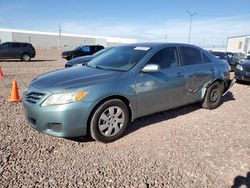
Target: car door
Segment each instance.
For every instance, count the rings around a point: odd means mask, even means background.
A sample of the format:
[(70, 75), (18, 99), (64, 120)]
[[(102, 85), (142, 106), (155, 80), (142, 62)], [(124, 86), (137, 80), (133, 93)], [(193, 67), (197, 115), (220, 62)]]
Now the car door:
[(82, 55), (86, 56), (84, 55), (91, 55), (91, 50), (90, 46), (85, 46), (81, 48), (82, 52), (81, 51)]
[(3, 43), (0, 48), (0, 58), (8, 58), (9, 56), (9, 43)]
[(190, 47), (185, 47), (180, 47), (180, 50), (182, 62), (182, 66), (184, 69), (185, 79), (186, 81), (184, 95), (183, 99), (185, 104), (191, 103), (202, 100), (202, 96), (203, 97), (206, 90), (205, 88), (209, 82), (213, 79), (215, 72), (214, 66), (212, 62), (209, 58), (209, 57), (205, 55), (205, 53), (200, 50), (196, 48)]
[(12, 58), (20, 58), (21, 56), (20, 52), (21, 54), (21, 47), (20, 43), (10, 43), (9, 48), (9, 57)]
[(141, 116), (168, 109), (181, 105), (182, 105), (183, 92), (185, 84), (184, 73), (183, 68), (179, 66), (179, 57), (178, 52), (176, 47), (168, 47), (160, 50), (151, 57), (147, 64), (157, 64), (161, 67), (159, 72), (146, 73), (140, 72), (136, 75), (136, 84), (137, 106), (137, 112), (138, 116)]

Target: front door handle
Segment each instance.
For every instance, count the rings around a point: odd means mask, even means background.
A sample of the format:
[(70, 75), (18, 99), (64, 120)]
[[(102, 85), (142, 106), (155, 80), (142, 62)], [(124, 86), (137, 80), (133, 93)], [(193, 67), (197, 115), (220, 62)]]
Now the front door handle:
[(210, 71), (213, 72), (216, 70), (214, 68), (210, 68)]

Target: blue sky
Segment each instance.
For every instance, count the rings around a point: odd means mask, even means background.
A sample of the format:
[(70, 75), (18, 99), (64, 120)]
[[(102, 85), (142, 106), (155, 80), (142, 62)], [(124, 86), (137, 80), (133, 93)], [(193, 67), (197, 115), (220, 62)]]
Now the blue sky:
[(45, 0), (41, 1), (29, 0), (0, 0), (0, 28), (4, 28), (34, 30), (56, 32), (58, 31), (58, 25), (61, 24), (64, 33), (83, 34), (134, 38), (140, 41), (162, 41), (166, 40), (170, 42), (187, 42), (188, 38), (189, 20), (186, 10), (197, 13), (194, 17), (191, 42), (204, 47), (214, 45), (225, 45), (228, 36), (250, 34), (250, 0), (218, 0), (202, 1), (188, 0), (190, 1), (178, 0), (173, 1), (167, 0), (142, 1), (130, 0), (111, 0), (99, 1), (93, 0), (89, 1), (83, 0), (68, 1), (62, 0)]

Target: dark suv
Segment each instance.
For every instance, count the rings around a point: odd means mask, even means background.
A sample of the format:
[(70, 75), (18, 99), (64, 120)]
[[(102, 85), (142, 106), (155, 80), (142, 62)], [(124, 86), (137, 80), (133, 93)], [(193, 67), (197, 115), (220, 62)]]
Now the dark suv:
[(103, 49), (104, 49), (104, 47), (100, 45), (83, 45), (81, 46), (80, 46), (75, 49), (70, 51), (66, 51), (62, 53), (62, 57), (68, 60), (70, 60), (76, 57), (83, 56), (92, 55), (97, 52)]
[(237, 64), (239, 64), (239, 63), (236, 58), (235, 58), (233, 53), (225, 52), (210, 51), (216, 58), (226, 61), (230, 65), (231, 69), (231, 71), (234, 71)]
[(0, 44), (0, 58), (5, 59), (20, 59), (23, 61), (30, 61), (32, 57), (33, 58), (34, 58), (36, 54), (36, 52), (34, 48), (30, 43), (12, 42), (8, 42)]

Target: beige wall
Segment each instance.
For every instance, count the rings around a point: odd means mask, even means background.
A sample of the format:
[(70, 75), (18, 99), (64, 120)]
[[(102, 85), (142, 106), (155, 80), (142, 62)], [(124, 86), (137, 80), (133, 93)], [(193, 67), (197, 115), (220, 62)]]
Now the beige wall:
[(244, 50), (246, 43), (246, 37), (237, 37), (233, 38), (228, 38), (227, 49), (228, 52), (245, 52)]
[[(13, 42), (29, 42), (34, 46), (38, 48), (42, 48), (53, 49), (58, 47), (59, 42), (58, 38), (60, 37), (53, 35), (43, 35), (37, 34), (19, 33), (12, 33)], [(96, 44), (96, 40), (93, 38), (87, 38), (75, 37), (61, 36), (60, 44), (61, 42), (61, 48), (66, 49), (71, 49), (84, 44), (88, 44), (91, 45)]]
[(12, 41), (12, 34), (10, 32), (0, 31), (0, 43), (8, 42)]

